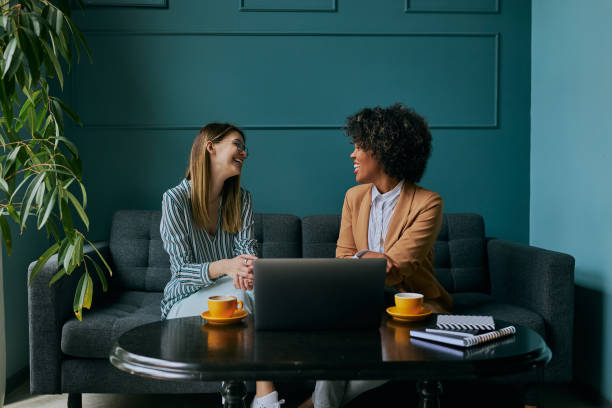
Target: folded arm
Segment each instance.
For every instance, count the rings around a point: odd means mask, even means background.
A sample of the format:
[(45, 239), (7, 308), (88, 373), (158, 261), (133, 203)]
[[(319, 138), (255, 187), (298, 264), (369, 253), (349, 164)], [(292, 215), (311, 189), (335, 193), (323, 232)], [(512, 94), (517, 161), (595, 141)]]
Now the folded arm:
[(428, 253), (433, 247), (441, 228), (443, 217), (442, 218), (443, 204), (441, 197), (434, 193), (413, 222), (403, 230), (400, 237), (385, 254), (399, 267), (392, 268), (387, 277), (387, 284), (391, 286), (399, 283), (405, 278), (416, 280), (420, 278), (415, 272), (419, 270), (419, 266), (425, 260)]

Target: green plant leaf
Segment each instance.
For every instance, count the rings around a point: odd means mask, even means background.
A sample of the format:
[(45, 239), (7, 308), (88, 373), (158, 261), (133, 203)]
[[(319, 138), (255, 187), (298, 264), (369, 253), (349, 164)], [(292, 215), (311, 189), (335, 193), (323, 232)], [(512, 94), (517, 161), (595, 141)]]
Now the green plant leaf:
[(66, 270), (69, 276), (73, 268), (71, 268), (72, 258), (73, 254), (75, 250), (75, 244), (70, 242), (66, 249), (66, 251), (63, 258), (63, 265)]
[(63, 262), (65, 258), (67, 248), (71, 243), (70, 237), (65, 237), (60, 241), (60, 247), (58, 253), (58, 265), (63, 265)]
[(59, 138), (64, 128), (63, 114), (63, 110), (61, 104), (56, 100), (58, 99), (51, 99), (51, 103), (53, 115), (56, 123), (59, 128), (56, 131), (56, 137), (58, 137)]
[(12, 204), (8, 204), (6, 208), (9, 214), (15, 223), (20, 224), (20, 220), (19, 216), (16, 211), (13, 205)]
[[(82, 123), (78, 115), (66, 104), (60, 99), (55, 97), (50, 98), (59, 103), (63, 111), (65, 111), (68, 115), (73, 121), (81, 126), (82, 126)], [(66, 140), (68, 139), (63, 138)]]
[(78, 150), (76, 146), (73, 142), (66, 138), (61, 136), (60, 135), (57, 139), (65, 144), (74, 156), (78, 157)]
[(12, 250), (12, 242), (11, 231), (5, 216), (1, 216), (3, 217), (0, 217), (0, 226), (7, 251), (7, 253), (10, 257)]
[(38, 213), (42, 213), (41, 209), (44, 203), (46, 189), (46, 185), (45, 181), (48, 179), (45, 177), (36, 192), (34, 202), (36, 205), (36, 212)]
[(10, 167), (15, 161), (19, 152), (22, 147), (22, 145), (17, 145), (9, 154), (6, 160), (5, 165), (6, 167)]
[(36, 83), (40, 77), (40, 62), (38, 58), (38, 52), (37, 45), (30, 35), (29, 30), (23, 28), (17, 32), (17, 37), (19, 45), (21, 49), (26, 56), (28, 64), (28, 68), (30, 72), (32, 82)]
[(60, 241), (61, 237), (60, 236), (60, 232), (57, 226), (53, 220), (54, 219), (48, 219), (45, 225), (46, 225), (47, 230), (48, 234), (48, 237), (53, 236), (53, 237), (56, 241)]
[(93, 282), (91, 277), (88, 272), (86, 272), (87, 278), (87, 288), (83, 304), (83, 307), (90, 309), (92, 304), (93, 296)]
[(52, 19), (48, 22), (51, 24), (49, 24), (54, 30), (57, 35), (60, 35), (62, 31), (63, 25), (63, 17), (62, 13), (58, 10), (54, 8), (51, 8), (49, 12), (49, 17)]
[(63, 26), (60, 33), (59, 32), (58, 37), (60, 40), (60, 45), (64, 45), (64, 49), (63, 52), (65, 52), (68, 58), (67, 62), (68, 66), (68, 71), (70, 71), (70, 68), (72, 64), (72, 48), (70, 45), (70, 40), (68, 36), (68, 33), (65, 26)]
[(41, 127), (43, 120), (47, 117), (47, 113), (46, 109), (40, 109), (38, 113), (37, 114), (35, 122), (35, 130), (37, 131), (41, 129)]
[(49, 287), (50, 287), (58, 280), (66, 274), (66, 272), (64, 268), (61, 268), (52, 278), (49, 282)]
[(82, 179), (82, 165), (81, 161), (79, 157), (73, 156), (69, 161), (69, 169), (70, 167), (79, 181)]
[(15, 54), (17, 47), (17, 38), (13, 37), (9, 42), (5, 50), (3, 56), (4, 62), (3, 79), (11, 69), (11, 65), (16, 63)]
[(60, 82), (60, 86), (63, 90), (63, 86), (64, 80), (62, 69), (58, 59), (56, 55), (48, 44), (44, 41), (41, 42), (46, 51), (46, 55), (47, 57), (51, 62), (57, 75)]
[(10, 194), (9, 187), (7, 183), (4, 179), (5, 178), (0, 177), (0, 187), (6, 194)]
[[(64, 231), (68, 236), (72, 237), (74, 234), (74, 229), (72, 221), (72, 216), (68, 205), (65, 199), (61, 199), (60, 202), (61, 220), (63, 225)], [(62, 191), (63, 190), (59, 190), (58, 194)], [(65, 193), (65, 191), (62, 192)]]
[(107, 269), (109, 273), (109, 276), (112, 276), (112, 270), (102, 255), (98, 250), (93, 243), (85, 239), (90, 246), (94, 249), (100, 259), (103, 263)]
[[(17, 194), (21, 189), (28, 181), (32, 176), (32, 174), (26, 174), (18, 186), (14, 189), (9, 187), (13, 193), (12, 194), (9, 200), (9, 202), (13, 202), (14, 199)], [(14, 177), (9, 181), (14, 181), (16, 177)], [(9, 185), (10, 187), (10, 182)]]
[(32, 202), (46, 175), (46, 172), (40, 172), (30, 184), (26, 190), (24, 197), (25, 206), (22, 206), (21, 215), (21, 228), (23, 229), (27, 220), (31, 206)]
[(20, 86), (22, 87), (22, 89), (26, 88), (26, 89), (31, 87), (31, 77), (28, 75), (26, 75), (23, 65), (19, 65), (15, 73), (15, 78)]
[(30, 26), (35, 35), (40, 38), (41, 36), (41, 25), (40, 16), (36, 13), (31, 13), (29, 17), (30, 17)]
[(81, 190), (82, 193), (83, 209), (85, 209), (87, 205), (87, 196), (86, 189), (83, 183), (79, 183)]
[(79, 46), (82, 46), (85, 50), (88, 56), (91, 64), (92, 62), (93, 64), (92, 53), (84, 36), (80, 30), (73, 24), (69, 21), (68, 25), (70, 29), (75, 40), (77, 51), (78, 59), (77, 57), (77, 62), (80, 61), (80, 51)]
[(76, 243), (76, 247), (74, 252), (72, 261), (75, 265), (79, 266), (80, 265), (82, 260), (83, 260), (83, 239), (81, 235), (77, 235), (76, 238), (77, 242)]
[(51, 256), (57, 252), (59, 248), (59, 244), (55, 243), (50, 247), (40, 256), (31, 273), (29, 281), (30, 286), (35, 277), (42, 268), (47, 262)]
[(91, 258), (91, 263), (92, 263), (96, 271), (103, 288), (103, 292), (107, 292), (108, 288), (108, 285), (107, 280), (104, 274), (104, 273), (98, 264), (92, 259)]
[(26, 123), (28, 118), (30, 115), (32, 108), (33, 110), (33, 104), (28, 98), (24, 103), (19, 113), (19, 119), (18, 123), (16, 127), (16, 131), (19, 131), (21, 128), (23, 123)]
[(58, 188), (56, 187), (52, 192), (47, 202), (43, 205), (44, 212), (40, 211), (43, 215), (42, 219), (39, 219), (37, 227), (39, 229), (43, 228), (42, 227), (47, 221), (55, 205), (57, 194)]
[(65, 190), (65, 192), (68, 198), (69, 198), (80, 217), (83, 222), (88, 230), (89, 228), (89, 220), (83, 208), (76, 197), (71, 193), (67, 190)]
[(78, 283), (73, 303), (73, 310), (78, 320), (82, 322), (82, 311), (83, 307), (89, 308), (91, 304), (91, 294), (89, 295), (89, 299), (87, 299), (88, 295), (88, 292), (93, 292), (89, 289), (93, 284), (88, 273), (86, 271), (81, 277)]

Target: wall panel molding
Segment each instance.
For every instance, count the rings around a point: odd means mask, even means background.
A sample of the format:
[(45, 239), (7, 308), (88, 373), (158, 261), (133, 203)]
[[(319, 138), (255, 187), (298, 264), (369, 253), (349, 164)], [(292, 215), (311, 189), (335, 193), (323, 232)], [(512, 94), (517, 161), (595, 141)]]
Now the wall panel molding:
[(337, 0), (240, 0), (239, 7), (239, 11), (244, 12), (337, 12)]
[[(489, 119), (470, 123), (448, 122), (432, 120), (429, 127), (436, 129), (494, 129), (499, 127), (499, 109), (500, 41), (500, 33), (351, 33), (299, 33), (285, 32), (281, 33), (241, 32), (174, 32), (168, 33), (144, 31), (85, 31), (88, 36), (96, 37), (123, 36), (130, 37), (134, 36), (157, 37), (288, 37), (341, 37), (388, 38), (406, 38), (410, 37), (423, 38), (488, 38), (493, 39), (491, 53), (492, 81), (490, 88), (492, 93), (491, 100), (486, 104), (493, 108)], [(130, 123), (112, 122), (87, 121), (84, 117), (84, 127), (88, 129), (129, 129), (152, 130), (200, 130), (202, 123), (148, 123), (142, 122)], [(344, 129), (343, 117), (339, 117), (337, 123), (305, 123), (301, 122), (259, 123), (237, 122), (241, 127), (248, 130), (290, 130), (295, 129), (318, 130), (325, 130)], [(71, 77), (72, 86), (70, 90), (73, 96), (71, 100), (78, 106), (79, 100), (77, 93), (78, 76), (75, 72)]]
[(467, 13), (478, 13), (495, 14), (500, 12), (500, 0), (404, 0), (404, 13), (445, 13), (449, 14), (458, 13), (462, 14)]

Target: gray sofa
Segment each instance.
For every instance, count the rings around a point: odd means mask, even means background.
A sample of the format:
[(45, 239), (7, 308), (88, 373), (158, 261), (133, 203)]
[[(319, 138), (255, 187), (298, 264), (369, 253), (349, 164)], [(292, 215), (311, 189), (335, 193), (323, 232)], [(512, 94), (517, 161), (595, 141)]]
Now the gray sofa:
[[(122, 333), (134, 327), (160, 319), (160, 302), (164, 286), (169, 278), (169, 259), (163, 249), (159, 229), (161, 211), (118, 211), (113, 217), (109, 241), (96, 245), (114, 270), (109, 292), (102, 294), (97, 283), (92, 310), (85, 312), (83, 321), (79, 323), (72, 311), (72, 303), (77, 279), (62, 279), (49, 289), (48, 282), (56, 270), (57, 258), (51, 258), (28, 289), (30, 352), (30, 376), (31, 392), (37, 394), (69, 393), (68, 406), (81, 407), (81, 393), (217, 393), (219, 383), (170, 382), (143, 378), (122, 372), (110, 365), (108, 357), (112, 345)], [(456, 313), (485, 314), (534, 329), (544, 337), (553, 351), (553, 358), (550, 364), (540, 372), (503, 380), (531, 382), (570, 382), (572, 373), (573, 289), (574, 259), (569, 255), (496, 239), (486, 239), (483, 218), (475, 214), (445, 214), (442, 228), (435, 246), (436, 276), (453, 296)], [(255, 214), (255, 235), (259, 241), (259, 257), (333, 257), (340, 224), (340, 215), (313, 215), (300, 219), (293, 215)]]

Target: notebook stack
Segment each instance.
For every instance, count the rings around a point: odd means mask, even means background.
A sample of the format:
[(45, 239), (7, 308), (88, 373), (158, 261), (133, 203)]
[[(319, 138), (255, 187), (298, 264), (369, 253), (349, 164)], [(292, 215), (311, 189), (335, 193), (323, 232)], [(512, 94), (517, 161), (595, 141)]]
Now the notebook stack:
[(507, 336), (514, 334), (517, 329), (513, 326), (508, 326), (500, 329), (496, 329), (494, 319), (490, 316), (454, 315), (437, 315), (436, 328), (427, 328), (423, 330), (410, 330), (410, 336), (416, 338), (465, 348), (474, 346)]

